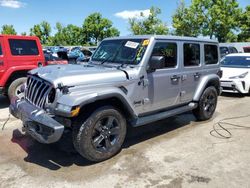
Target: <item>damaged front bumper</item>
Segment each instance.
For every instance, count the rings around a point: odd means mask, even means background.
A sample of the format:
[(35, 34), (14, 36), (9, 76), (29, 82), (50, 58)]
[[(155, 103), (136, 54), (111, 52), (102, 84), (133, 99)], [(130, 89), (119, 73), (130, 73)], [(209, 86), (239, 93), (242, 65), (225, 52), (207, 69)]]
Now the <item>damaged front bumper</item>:
[(12, 98), (11, 104), (9, 108), (11, 114), (17, 118), (22, 120), (23, 122), (23, 130), (29, 134), (35, 139), (39, 142), (42, 143), (48, 144), (56, 142), (61, 138), (64, 131), (64, 126), (55, 120), (42, 109), (40, 109), (31, 104), (25, 100), (19, 100), (14, 98), (13, 100)]

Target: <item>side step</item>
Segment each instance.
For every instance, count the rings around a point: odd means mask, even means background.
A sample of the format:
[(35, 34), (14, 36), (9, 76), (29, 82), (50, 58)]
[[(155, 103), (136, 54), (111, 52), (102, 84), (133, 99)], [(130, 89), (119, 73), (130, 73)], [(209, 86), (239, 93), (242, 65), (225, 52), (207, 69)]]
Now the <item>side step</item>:
[(132, 126), (135, 127), (141, 126), (147, 124), (164, 119), (172, 116), (180, 114), (185, 112), (190, 111), (196, 108), (198, 105), (197, 103), (193, 103), (193, 102), (181, 107), (166, 111), (158, 113), (151, 115), (146, 116), (137, 118), (136, 120), (131, 122)]

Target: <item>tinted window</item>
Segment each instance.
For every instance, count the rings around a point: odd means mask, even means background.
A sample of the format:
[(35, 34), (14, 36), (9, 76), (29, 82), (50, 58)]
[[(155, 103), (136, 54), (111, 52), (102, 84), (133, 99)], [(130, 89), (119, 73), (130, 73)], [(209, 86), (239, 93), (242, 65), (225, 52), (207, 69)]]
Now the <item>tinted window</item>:
[(200, 45), (198, 44), (193, 44), (188, 43), (184, 44), (184, 66), (198, 66), (200, 63)]
[(11, 54), (15, 56), (21, 55), (38, 55), (39, 53), (37, 45), (35, 40), (27, 40), (13, 39), (9, 39), (10, 48), (11, 50)]
[(229, 52), (227, 47), (220, 47), (220, 50), (221, 54), (228, 54)]
[(153, 51), (152, 56), (164, 56), (165, 58), (165, 67), (167, 68), (171, 68), (176, 67), (177, 63), (177, 44), (175, 43), (167, 43), (163, 42), (161, 43), (159, 42), (155, 44)]
[(3, 55), (2, 50), (1, 43), (0, 46), (0, 55)]
[(218, 62), (218, 53), (217, 46), (215, 45), (204, 45), (205, 57), (205, 64), (217, 64)]
[(238, 53), (237, 49), (233, 47), (228, 48), (230, 49), (230, 53)]
[(234, 67), (238, 68), (237, 67), (241, 68), (245, 67), (243, 68), (250, 68), (250, 56), (226, 56), (226, 57), (222, 59), (221, 64), (222, 67)]

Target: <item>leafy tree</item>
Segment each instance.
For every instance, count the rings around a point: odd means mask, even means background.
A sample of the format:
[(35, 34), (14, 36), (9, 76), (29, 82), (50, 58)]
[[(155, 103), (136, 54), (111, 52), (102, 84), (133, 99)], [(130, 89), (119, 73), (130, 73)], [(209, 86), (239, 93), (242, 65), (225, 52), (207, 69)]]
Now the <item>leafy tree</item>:
[(46, 44), (50, 41), (47, 40), (50, 38), (51, 28), (50, 24), (48, 22), (44, 21), (39, 24), (34, 25), (33, 28), (30, 29), (30, 35), (39, 37), (39, 40), (40, 38), (42, 44)]
[(203, 21), (201, 21), (201, 17), (198, 17), (198, 15), (195, 15), (193, 10), (190, 9), (192, 8), (187, 8), (185, 5), (185, 4), (184, 0), (181, 0), (181, 1), (177, 9), (175, 14), (172, 17), (172, 24), (175, 29), (174, 33), (175, 35), (184, 36), (188, 36), (197, 37), (200, 33), (201, 24), (199, 24)]
[(52, 39), (52, 45), (82, 45), (86, 43), (85, 35), (84, 34), (82, 28), (74, 25), (70, 24), (65, 27), (60, 23), (57, 23), (56, 26), (57, 32), (53, 38)]
[(142, 13), (141, 12), (141, 17), (144, 19), (137, 19), (135, 18), (129, 19), (130, 29), (134, 35), (153, 34), (159, 34), (159, 35), (168, 33), (168, 29), (167, 25), (160, 20), (157, 16), (160, 14), (161, 14), (161, 10), (159, 8), (151, 7), (150, 11), (150, 15), (147, 17)]
[(17, 33), (14, 28), (13, 25), (6, 25), (8, 24), (2, 26), (1, 34), (16, 35)]
[(26, 32), (22, 32), (21, 35), (23, 36), (27, 36), (27, 33)]
[(94, 14), (90, 14), (84, 21), (83, 26), (83, 31), (86, 37), (87, 41), (87, 42), (96, 44), (103, 39), (107, 37), (119, 36), (120, 32), (116, 28), (112, 26), (114, 24), (109, 19), (105, 18), (104, 19), (100, 13), (92, 13)]
[(241, 31), (238, 36), (238, 41), (243, 42), (250, 42), (250, 6), (247, 6), (244, 12), (241, 16), (239, 22), (240, 20), (240, 29)]
[[(234, 32), (238, 30), (239, 24), (238, 20), (241, 13), (241, 9), (240, 9), (237, 0), (193, 0), (190, 7), (177, 9), (178, 14), (176, 15), (181, 15), (180, 19), (175, 19), (179, 16), (173, 16), (173, 25), (179, 33), (183, 29), (187, 28), (196, 35), (200, 34), (204, 36), (208, 36), (211, 38), (216, 37), (219, 42), (224, 42), (236, 39)], [(189, 21), (183, 21), (183, 19), (189, 19)], [(195, 29), (189, 29), (193, 27), (191, 27), (192, 25)]]

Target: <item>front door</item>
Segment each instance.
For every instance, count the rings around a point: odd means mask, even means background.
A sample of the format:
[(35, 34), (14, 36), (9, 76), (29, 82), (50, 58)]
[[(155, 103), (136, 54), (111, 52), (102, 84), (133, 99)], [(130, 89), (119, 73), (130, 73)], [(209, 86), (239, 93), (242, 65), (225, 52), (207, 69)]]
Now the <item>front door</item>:
[(150, 103), (147, 111), (153, 111), (160, 110), (165, 108), (172, 107), (179, 104), (180, 100), (180, 77), (181, 77), (179, 69), (179, 65), (178, 50), (178, 46), (176, 42), (166, 41), (157, 41), (154, 46), (151, 56), (165, 56), (165, 65), (163, 68), (155, 70), (154, 72), (148, 73), (148, 79), (149, 83), (148, 90), (148, 96)]

